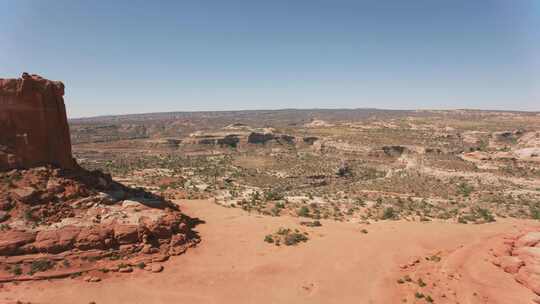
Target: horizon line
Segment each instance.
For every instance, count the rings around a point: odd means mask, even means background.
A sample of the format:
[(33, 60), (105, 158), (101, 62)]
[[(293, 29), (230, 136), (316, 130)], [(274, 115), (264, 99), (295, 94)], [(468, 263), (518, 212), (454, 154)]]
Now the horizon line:
[(193, 110), (175, 111), (177, 110), (169, 111), (128, 113), (116, 114), (107, 114), (90, 116), (72, 117), (68, 117), (68, 120), (78, 120), (102, 118), (111, 118), (144, 115), (168, 114), (175, 113), (210, 113), (243, 112), (270, 111), (330, 111), (363, 110), (392, 111), (412, 112), (431, 111), (469, 111), (492, 112), (523, 113), (540, 114), (540, 110), (503, 110), (499, 109), (477, 108), (428, 108), (406, 109), (400, 109), (378, 108), (367, 107), (365, 108), (295, 108), (253, 109), (223, 110)]

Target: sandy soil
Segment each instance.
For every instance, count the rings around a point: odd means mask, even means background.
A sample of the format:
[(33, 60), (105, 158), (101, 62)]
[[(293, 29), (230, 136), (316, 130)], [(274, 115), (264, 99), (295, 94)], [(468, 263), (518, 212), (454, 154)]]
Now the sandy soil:
[[(415, 299), (414, 292), (420, 287), (410, 284), (397, 284), (397, 280), (405, 274), (421, 275), (428, 285), (426, 289), (437, 303), (533, 303), (534, 294), (490, 262), (489, 253), (492, 242), (507, 234), (515, 233), (527, 226), (536, 225), (529, 221), (502, 221), (481, 225), (470, 225), (439, 223), (384, 222), (368, 225), (322, 221), (323, 227), (305, 229), (310, 233), (310, 240), (295, 247), (276, 246), (263, 242), (264, 236), (274, 232), (280, 227), (299, 228), (299, 219), (287, 217), (269, 217), (249, 214), (241, 210), (221, 207), (208, 201), (181, 201), (182, 211), (207, 222), (195, 227), (203, 239), (199, 246), (164, 263), (165, 270), (159, 274), (137, 270), (129, 274), (111, 274), (98, 283), (85, 282), (82, 278), (12, 284), (5, 284), (0, 289), (0, 303), (19, 300), (37, 303), (140, 303), (399, 303), (427, 303), (426, 299)], [(404, 264), (440, 252), (441, 262), (405, 269), (399, 268)], [(368, 229), (368, 234), (362, 233), (361, 229)]]

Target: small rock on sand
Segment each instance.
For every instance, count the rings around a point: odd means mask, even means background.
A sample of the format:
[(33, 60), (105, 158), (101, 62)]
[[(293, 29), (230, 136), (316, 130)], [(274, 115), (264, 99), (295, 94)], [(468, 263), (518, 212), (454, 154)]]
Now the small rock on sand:
[(93, 276), (88, 276), (84, 278), (85, 281), (90, 282), (100, 282), (101, 280), (101, 278)]
[(133, 271), (132, 267), (122, 267), (121, 269), (120, 267), (118, 271), (122, 273), (129, 273)]
[(151, 272), (157, 273), (163, 271), (164, 267), (163, 266), (158, 264), (155, 264), (151, 266)]

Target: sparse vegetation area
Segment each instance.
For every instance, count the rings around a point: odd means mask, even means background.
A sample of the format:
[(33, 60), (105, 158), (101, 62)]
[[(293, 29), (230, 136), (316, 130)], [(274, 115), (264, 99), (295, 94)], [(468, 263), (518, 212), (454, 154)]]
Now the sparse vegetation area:
[(53, 261), (45, 259), (40, 259), (42, 260), (36, 260), (31, 263), (29, 272), (28, 273), (29, 275), (33, 275), (38, 272), (44, 272), (48, 270), (54, 268), (55, 264)]
[[(217, 204), (271, 216), (294, 216), (316, 220), (323, 219), (354, 222), (387, 220), (397, 220), (427, 222), (436, 220), (472, 224), (493, 222), (499, 217), (527, 218), (538, 219), (540, 215), (538, 183), (540, 171), (540, 163), (491, 158), (474, 162), (464, 157), (465, 153), (513, 153), (523, 142), (517, 137), (498, 142), (493, 134), (505, 128), (509, 130), (522, 128), (522, 121), (506, 117), (503, 123), (498, 115), (486, 114), (472, 124), (468, 118), (479, 113), (447, 113), (402, 116), (390, 115), (384, 119), (362, 119), (321, 128), (291, 127), (289, 119), (273, 119), (275, 134), (287, 134), (289, 141), (274, 139), (260, 144), (244, 143), (242, 138), (233, 146), (214, 144), (210, 141), (200, 144), (180, 143), (173, 149), (168, 146), (153, 146), (155, 141), (147, 141), (148, 130), (132, 139), (112, 140), (116, 135), (101, 143), (75, 145), (75, 151), (84, 166), (90, 169), (96, 168), (130, 180), (138, 186), (164, 194), (168, 197), (193, 199), (214, 197)], [(223, 128), (228, 122), (219, 120), (204, 128), (211, 134), (228, 134)], [(241, 128), (260, 128), (258, 119), (247, 120)], [(540, 127), (540, 122), (530, 118), (527, 128)], [(14, 176), (1, 178), (6, 183), (14, 182)], [(190, 132), (200, 131), (195, 121)], [(99, 131), (119, 132), (119, 129), (107, 128)], [(115, 149), (122, 149), (126, 153), (111, 153)], [(174, 136), (188, 136), (186, 132)], [(169, 130), (169, 136), (173, 136), (174, 130)]]
[(277, 246), (283, 245), (290, 246), (294, 246), (300, 244), (298, 243), (306, 242), (309, 240), (307, 232), (302, 232), (297, 229), (292, 230), (288, 228), (281, 228), (276, 232), (265, 236), (264, 240), (265, 242), (273, 244)]

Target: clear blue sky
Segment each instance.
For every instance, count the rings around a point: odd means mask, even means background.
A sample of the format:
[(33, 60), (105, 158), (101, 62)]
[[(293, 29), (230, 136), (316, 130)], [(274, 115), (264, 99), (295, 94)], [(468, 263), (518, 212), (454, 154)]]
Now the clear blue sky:
[(156, 1), (0, 0), (0, 77), (18, 77), (22, 71), (41, 74), (47, 78), (64, 81), (67, 87), (66, 98), (69, 116), (76, 117), (109, 114), (173, 111), (294, 108), (350, 108), (371, 107), (397, 109), (428, 108), (464, 108), (540, 110), (540, 0), (507, 0), (491, 1), (473, 0), (373, 1), (351, 0), (232, 0)]

